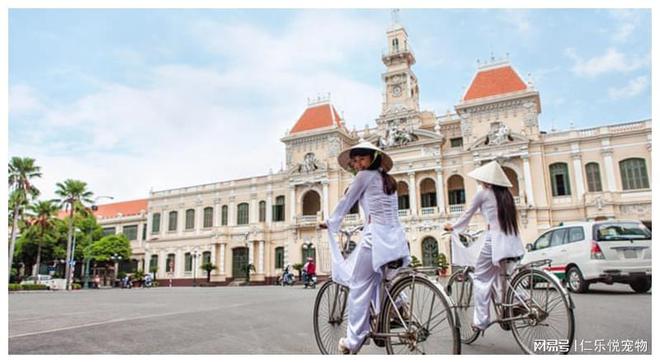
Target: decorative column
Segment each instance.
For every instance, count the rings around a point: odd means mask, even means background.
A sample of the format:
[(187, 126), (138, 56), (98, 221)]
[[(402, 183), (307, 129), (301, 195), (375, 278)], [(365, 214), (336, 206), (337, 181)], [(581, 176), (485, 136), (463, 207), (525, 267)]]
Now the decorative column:
[(247, 242), (248, 254), (248, 260), (249, 264), (253, 264), (254, 266), (254, 249), (253, 247), (254, 241), (249, 241)]
[(329, 218), (329, 205), (328, 188), (328, 184), (329, 184), (327, 180), (323, 180), (325, 181), (322, 181), (322, 185), (323, 191), (322, 189), (323, 197), (323, 220), (325, 220)]
[(578, 144), (574, 143), (572, 146), (573, 151), (571, 154), (573, 161), (573, 169), (575, 177), (576, 187), (577, 200), (581, 201), (583, 197), (585, 192), (584, 183), (584, 179), (582, 171), (582, 167), (581, 154), (579, 150)]
[(532, 186), (532, 180), (530, 167), (529, 162), (529, 155), (522, 155), (523, 163), (524, 176), (525, 186), (525, 191), (527, 198), (527, 205), (534, 205), (534, 198)]
[(418, 214), (417, 207), (417, 193), (416, 189), (415, 172), (410, 172), (408, 173), (409, 179), (409, 198), (410, 204), (411, 214), (415, 216)]
[(270, 185), (269, 184), (268, 189), (266, 203), (266, 222), (269, 227), (272, 225), (272, 211), (273, 199), (272, 186)]
[(295, 186), (292, 186), (288, 189), (290, 189), (290, 208), (289, 206), (290, 219), (289, 219), (291, 224), (295, 224), (296, 212), (296, 199)]
[(607, 183), (607, 191), (614, 192), (616, 188), (614, 172), (614, 164), (612, 158), (613, 150), (610, 144), (609, 139), (603, 139), (601, 143), (602, 143), (602, 147), (601, 154), (603, 157), (603, 161)]
[(443, 168), (439, 167), (435, 169), (436, 173), (436, 191), (438, 208), (441, 215), (446, 214), (445, 193), (443, 173), (442, 169)]
[(225, 275), (225, 257), (226, 247), (226, 243), (220, 243), (220, 256), (218, 266), (219, 264), (219, 271), (221, 275)]
[(249, 224), (256, 223), (258, 222), (258, 215), (257, 194), (252, 192), (251, 197), (250, 209), (249, 218)]
[(265, 241), (261, 240), (260, 242), (259, 240), (259, 245), (258, 249), (259, 257), (258, 270), (256, 271), (260, 274), (264, 274), (264, 268), (265, 258), (264, 254), (265, 250)]
[(236, 226), (236, 214), (235, 197), (233, 196), (229, 198), (230, 200), (228, 211), (228, 225), (231, 226)]

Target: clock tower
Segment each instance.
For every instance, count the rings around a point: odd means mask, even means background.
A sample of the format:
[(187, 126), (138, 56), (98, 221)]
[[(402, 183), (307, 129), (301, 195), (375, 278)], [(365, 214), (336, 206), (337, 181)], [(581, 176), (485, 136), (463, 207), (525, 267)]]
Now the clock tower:
[(417, 78), (411, 68), (415, 62), (415, 58), (412, 50), (408, 42), (408, 36), (404, 27), (399, 24), (396, 14), (398, 10), (394, 10), (393, 23), (387, 33), (388, 48), (381, 58), (387, 68), (385, 73), (381, 74), (385, 85), (384, 100), (381, 115), (385, 115), (393, 112), (410, 111), (419, 111), (419, 90)]

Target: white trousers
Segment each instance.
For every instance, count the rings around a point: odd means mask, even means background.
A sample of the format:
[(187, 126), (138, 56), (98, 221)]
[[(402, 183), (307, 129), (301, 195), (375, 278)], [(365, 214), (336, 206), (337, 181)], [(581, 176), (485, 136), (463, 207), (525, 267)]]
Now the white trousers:
[(492, 249), (491, 238), (487, 235), (475, 266), (475, 271), (473, 277), (473, 288), (475, 309), (474, 310), (473, 324), (481, 329), (485, 329), (488, 325), (490, 321), (490, 310), (491, 288), (494, 284), (498, 295), (495, 297), (496, 301), (500, 301), (501, 297), (501, 268), (499, 265), (494, 265), (492, 261)]
[(354, 253), (357, 253), (355, 266), (353, 272), (353, 276), (350, 282), (348, 300), (348, 306), (347, 347), (354, 353), (362, 343), (370, 329), (370, 314), (369, 307), (372, 301), (377, 312), (379, 288), (383, 273), (374, 271), (372, 267), (372, 249), (369, 241), (363, 241)]

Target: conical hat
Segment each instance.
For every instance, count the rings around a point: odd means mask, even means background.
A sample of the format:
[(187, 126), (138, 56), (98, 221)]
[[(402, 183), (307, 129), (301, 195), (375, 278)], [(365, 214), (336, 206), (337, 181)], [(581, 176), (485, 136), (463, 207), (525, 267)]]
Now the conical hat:
[(393, 165), (392, 159), (382, 150), (371, 143), (367, 141), (363, 141), (345, 150), (344, 150), (339, 154), (337, 159), (340, 166), (345, 170), (351, 172), (355, 171), (350, 167), (350, 151), (354, 149), (368, 149), (376, 151), (381, 154), (381, 166), (386, 172), (392, 169)]
[(501, 167), (497, 161), (492, 161), (468, 173), (468, 177), (469, 176), (475, 179), (489, 184), (501, 186), (506, 187), (512, 187), (512, 185)]

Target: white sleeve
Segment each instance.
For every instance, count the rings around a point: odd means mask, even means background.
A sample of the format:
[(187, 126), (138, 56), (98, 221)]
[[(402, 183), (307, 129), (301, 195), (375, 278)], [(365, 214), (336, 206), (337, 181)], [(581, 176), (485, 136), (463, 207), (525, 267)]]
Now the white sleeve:
[(379, 174), (370, 173), (363, 171), (359, 171), (351, 183), (346, 193), (338, 203), (330, 217), (325, 222), (327, 225), (330, 232), (335, 233), (338, 231), (344, 217), (353, 205), (360, 199), (373, 177)]
[(470, 206), (452, 226), (453, 229), (459, 231), (457, 232), (461, 232), (466, 228), (475, 212), (481, 207), (483, 200), (483, 196), (485, 191), (482, 189), (476, 194), (471, 202)]

